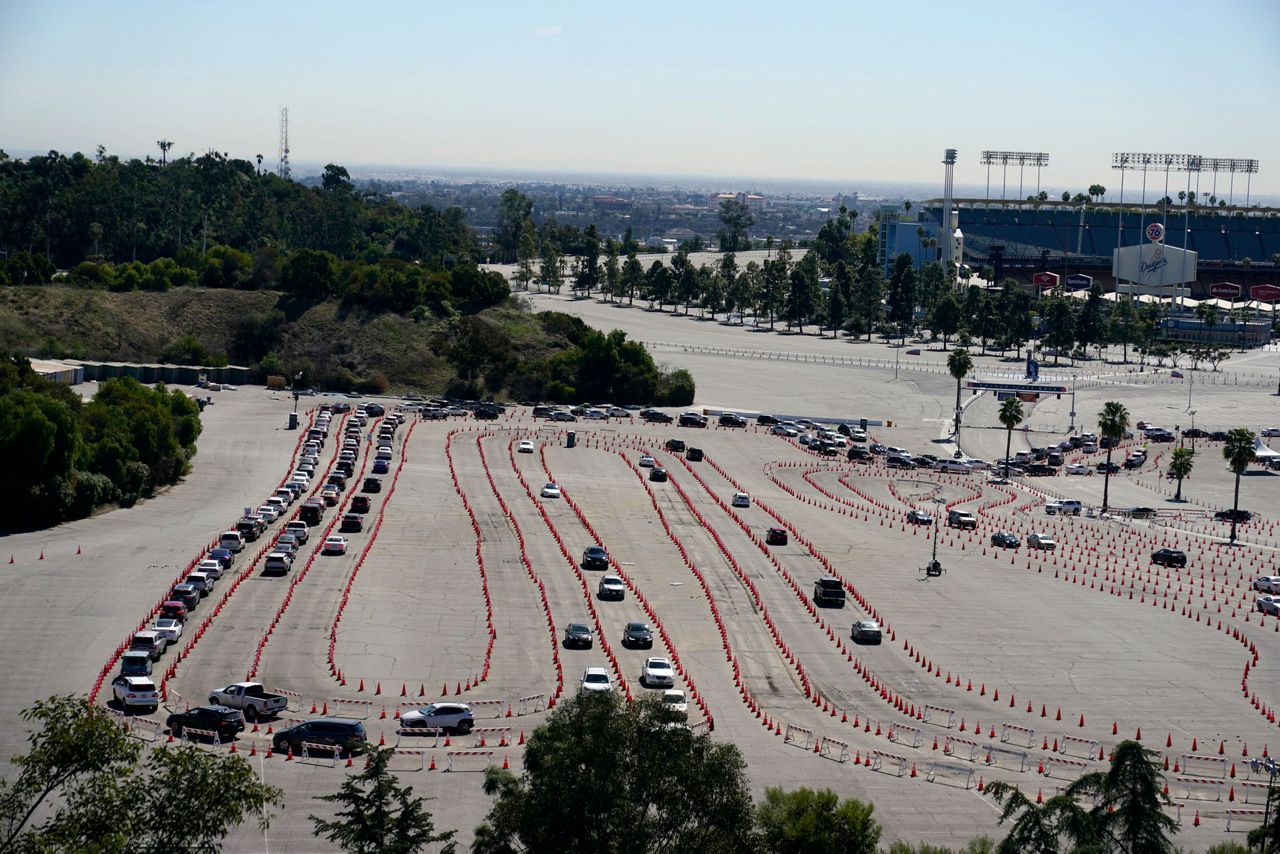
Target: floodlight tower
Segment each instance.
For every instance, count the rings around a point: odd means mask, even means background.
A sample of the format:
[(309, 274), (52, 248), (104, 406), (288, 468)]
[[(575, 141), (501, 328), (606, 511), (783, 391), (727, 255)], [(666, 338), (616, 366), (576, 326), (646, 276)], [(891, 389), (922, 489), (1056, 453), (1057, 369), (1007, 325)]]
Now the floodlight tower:
[(948, 148), (944, 153), (944, 183), (943, 202), (940, 223), (939, 235), (942, 247), (942, 262), (945, 270), (947, 263), (953, 261), (956, 224), (952, 222), (952, 208), (954, 195), (953, 186), (954, 172), (957, 156), (957, 150)]
[(278, 154), (278, 175), (286, 180), (290, 179), (289, 149), (288, 136), (288, 107), (282, 107), (280, 117), (280, 138)]

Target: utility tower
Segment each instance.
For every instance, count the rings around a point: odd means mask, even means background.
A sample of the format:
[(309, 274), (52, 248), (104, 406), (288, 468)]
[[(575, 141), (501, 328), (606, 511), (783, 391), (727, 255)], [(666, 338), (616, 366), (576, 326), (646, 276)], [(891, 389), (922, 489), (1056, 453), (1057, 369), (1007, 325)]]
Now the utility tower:
[(290, 179), (288, 131), (288, 107), (282, 107), (280, 118), (280, 138), (278, 156), (278, 175), (286, 180)]

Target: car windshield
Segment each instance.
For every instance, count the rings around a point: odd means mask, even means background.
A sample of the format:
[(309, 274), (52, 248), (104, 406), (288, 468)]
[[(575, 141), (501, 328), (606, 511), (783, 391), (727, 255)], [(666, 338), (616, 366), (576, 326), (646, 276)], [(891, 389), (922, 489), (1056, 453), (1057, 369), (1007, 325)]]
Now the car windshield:
[(570, 633), (579, 634), (589, 633), (590, 629), (584, 624), (570, 624), (567, 629)]
[(609, 681), (607, 675), (602, 673), (588, 673), (585, 677), (584, 681), (590, 683), (606, 683)]
[(177, 620), (170, 618), (162, 618), (157, 620), (156, 624), (159, 629), (170, 629), (175, 627), (179, 624)]

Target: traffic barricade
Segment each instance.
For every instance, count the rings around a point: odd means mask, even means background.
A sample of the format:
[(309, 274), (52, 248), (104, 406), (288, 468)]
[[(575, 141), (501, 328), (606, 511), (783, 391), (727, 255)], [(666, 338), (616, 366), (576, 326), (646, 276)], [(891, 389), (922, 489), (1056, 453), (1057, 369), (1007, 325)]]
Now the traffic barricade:
[(1264, 809), (1240, 808), (1230, 808), (1225, 810), (1226, 822), (1226, 831), (1231, 832), (1233, 822), (1239, 823), (1240, 820), (1258, 820), (1259, 822), (1265, 817), (1266, 813)]
[(849, 746), (847, 742), (823, 735), (819, 738), (819, 754), (826, 757), (841, 763), (847, 762), (850, 756), (849, 751)]
[[(1024, 773), (1029, 769), (1030, 759), (1028, 752), (999, 746), (989, 745), (985, 748), (984, 764), (992, 766), (1015, 769), (1020, 773)], [(1008, 764), (1001, 765), (1002, 760)]]
[(916, 727), (904, 724), (891, 724), (888, 731), (888, 737), (890, 741), (906, 744), (914, 748), (920, 748), (923, 743), (923, 733)]
[[(455, 760), (461, 760), (466, 764), (482, 758), (484, 762), (483, 768), (488, 768), (492, 763), (493, 750), (470, 750), (450, 751), (446, 752), (446, 766), (444, 770), (450, 772), (461, 769), (455, 768)], [(483, 770), (481, 769), (467, 769), (471, 770)]]
[(1000, 741), (1006, 743), (1015, 743), (1019, 746), (1035, 749), (1035, 731), (1030, 728), (1008, 723), (1003, 723), (1001, 732)]
[(1197, 776), (1177, 775), (1174, 782), (1184, 788), (1183, 797), (1190, 800), (1207, 800), (1220, 801), (1224, 800), (1227, 781), (1219, 778)]
[[(470, 732), (477, 737), (475, 747), (498, 746), (508, 746), (511, 742), (512, 729), (509, 725), (502, 727), (477, 727)], [(494, 735), (499, 736), (497, 745), (492, 744)]]
[(947, 755), (963, 759), (972, 763), (976, 763), (982, 759), (984, 746), (974, 740), (950, 734), (946, 736), (943, 748), (943, 752)]
[(503, 717), (505, 710), (510, 705), (504, 700), (474, 700), (467, 703), (472, 709), (474, 715), (479, 716), (478, 711), (481, 707), (493, 713), (489, 717)]
[(181, 742), (188, 744), (192, 744), (200, 746), (209, 747), (216, 750), (221, 747), (221, 742), (219, 734), (215, 731), (205, 730), (187, 727), (181, 728)]
[(373, 701), (367, 700), (358, 700), (346, 698), (330, 698), (328, 702), (331, 714), (336, 717), (344, 717), (365, 720), (372, 716)]
[(814, 734), (812, 730), (792, 724), (787, 724), (784, 733), (784, 744), (793, 743), (805, 749), (811, 749), (814, 742)]
[[(412, 740), (415, 746), (436, 748), (441, 746), (441, 738), (445, 734), (443, 728), (434, 728), (416, 727), (408, 728), (400, 727), (395, 730), (395, 742), (392, 747), (399, 747), (403, 738), (408, 738)], [(431, 743), (427, 746), (426, 741), (430, 737)]]
[(957, 718), (957, 714), (955, 710), (929, 704), (922, 705), (922, 720), (927, 723), (931, 723), (938, 726), (942, 726), (949, 729), (955, 727)]
[(287, 700), (287, 706), (285, 711), (305, 712), (308, 707), (304, 704), (302, 696), (299, 692), (291, 691), (283, 689), (273, 688), (268, 692), (284, 696)]
[(1044, 767), (1044, 776), (1070, 780), (1076, 779), (1088, 770), (1088, 764), (1084, 761), (1054, 756), (1047, 756), (1042, 759)]
[[(1222, 756), (1209, 756), (1198, 754), (1183, 754), (1180, 758), (1182, 773), (1192, 776), (1215, 777), (1226, 779), (1229, 771), (1229, 760)], [(1249, 764), (1245, 763), (1246, 770)]]
[(930, 762), (925, 776), (926, 782), (939, 783), (945, 785), (955, 785), (959, 784), (966, 790), (972, 788), (976, 785), (976, 770), (970, 766), (959, 766), (941, 762)]
[(710, 720), (705, 718), (689, 725), (690, 731), (695, 735), (699, 735), (706, 734), (709, 730)]
[(141, 741), (150, 743), (158, 741), (164, 727), (159, 721), (144, 717), (126, 718), (123, 723), (126, 734)]
[(300, 746), (300, 752), (297, 758), (299, 761), (314, 764), (327, 765), (331, 767), (337, 767), (342, 748), (337, 745), (329, 745), (303, 741)]
[(165, 689), (167, 697), (164, 703), (165, 708), (174, 713), (181, 713), (189, 710), (189, 703), (177, 690), (167, 687)]
[(874, 757), (872, 767), (873, 771), (882, 771), (886, 773), (893, 773), (900, 778), (908, 774), (909, 761), (903, 756), (876, 750), (872, 753)]
[(1059, 754), (1081, 756), (1090, 760), (1096, 759), (1100, 748), (1099, 741), (1065, 734), (1059, 737)]
[(1242, 800), (1246, 803), (1266, 803), (1268, 794), (1270, 787), (1269, 783), (1263, 782), (1242, 780), (1235, 784), (1240, 787), (1242, 794)]
[(518, 698), (518, 710), (517, 714), (522, 715), (535, 713), (543, 710), (546, 706), (544, 693), (539, 693)]
[(387, 769), (396, 772), (420, 772), (426, 767), (426, 759), (427, 751), (420, 749), (404, 749), (397, 747), (392, 749), (388, 762)]

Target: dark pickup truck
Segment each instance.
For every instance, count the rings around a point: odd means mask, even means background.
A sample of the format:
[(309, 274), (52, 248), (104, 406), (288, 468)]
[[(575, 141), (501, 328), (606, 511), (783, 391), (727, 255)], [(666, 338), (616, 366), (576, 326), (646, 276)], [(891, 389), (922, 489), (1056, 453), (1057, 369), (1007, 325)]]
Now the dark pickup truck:
[(822, 577), (815, 582), (813, 598), (816, 605), (820, 606), (827, 605), (838, 608), (844, 608), (846, 593), (840, 580), (834, 577)]

